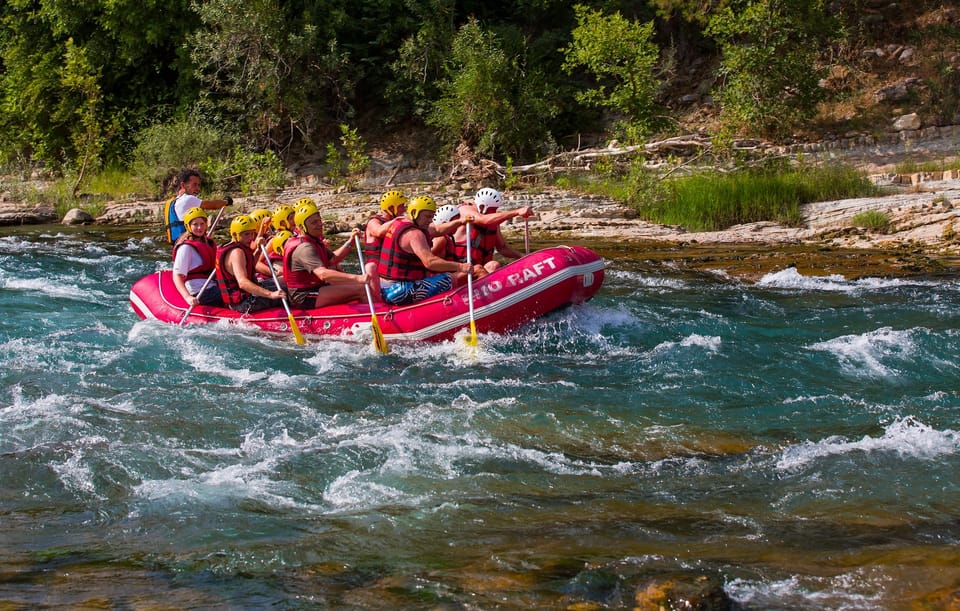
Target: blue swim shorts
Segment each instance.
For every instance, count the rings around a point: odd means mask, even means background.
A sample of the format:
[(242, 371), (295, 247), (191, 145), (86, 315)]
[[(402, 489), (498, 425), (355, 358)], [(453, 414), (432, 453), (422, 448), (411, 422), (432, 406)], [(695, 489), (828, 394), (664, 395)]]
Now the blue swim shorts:
[(384, 301), (392, 305), (404, 305), (422, 300), (448, 290), (452, 287), (452, 278), (450, 274), (440, 273), (417, 281), (395, 281), (388, 286), (384, 286), (381, 291)]

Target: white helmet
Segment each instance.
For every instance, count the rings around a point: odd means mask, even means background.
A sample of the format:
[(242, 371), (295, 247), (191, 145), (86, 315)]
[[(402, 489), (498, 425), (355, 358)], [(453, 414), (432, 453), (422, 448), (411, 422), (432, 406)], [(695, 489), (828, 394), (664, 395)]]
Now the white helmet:
[(440, 224), (448, 222), (460, 214), (458, 206), (448, 204), (439, 207), (434, 216), (433, 222), (436, 224)]
[(485, 214), (489, 210), (496, 210), (502, 203), (502, 196), (497, 190), (490, 188), (481, 188), (476, 194), (474, 198), (474, 203), (481, 214)]

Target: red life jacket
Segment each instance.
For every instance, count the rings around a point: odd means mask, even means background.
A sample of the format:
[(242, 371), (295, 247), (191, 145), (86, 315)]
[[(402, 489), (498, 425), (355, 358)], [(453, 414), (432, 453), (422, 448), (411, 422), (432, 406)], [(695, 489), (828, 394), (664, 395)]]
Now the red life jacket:
[(292, 270), (292, 256), (295, 249), (304, 244), (312, 245), (315, 249), (324, 266), (329, 268), (334, 257), (332, 251), (321, 241), (309, 235), (290, 237), (284, 245), (283, 268), (283, 275), (288, 289), (311, 289), (329, 284), (319, 279), (311, 270)]
[[(499, 233), (498, 227), (489, 228), (475, 225), (471, 225), (471, 250), (472, 263), (482, 265), (492, 260), (495, 251)], [(458, 254), (462, 256), (461, 261), (466, 261), (466, 244), (457, 244)]]
[(217, 247), (215, 242), (211, 239), (205, 236), (199, 237), (195, 236), (191, 233), (187, 233), (179, 238), (173, 248), (173, 259), (176, 259), (177, 251), (180, 247), (186, 244), (194, 248), (203, 261), (199, 265), (189, 270), (186, 275), (186, 279), (189, 280), (201, 278), (206, 279), (216, 266)]
[[(377, 261), (378, 259), (383, 239), (375, 238), (365, 231), (365, 235), (363, 243), (363, 249), (365, 261)], [(377, 214), (368, 219), (366, 227), (373, 220), (379, 220), (382, 224), (387, 222), (391, 219), (386, 218), (383, 214)]]
[(379, 257), (378, 272), (381, 278), (393, 280), (419, 280), (424, 278), (428, 275), (428, 271), (417, 255), (402, 250), (399, 245), (401, 235), (408, 230), (421, 231), (429, 242), (429, 236), (426, 231), (416, 226), (413, 222), (406, 218), (402, 218), (391, 225), (383, 239)]
[(465, 246), (457, 244), (453, 234), (449, 234), (441, 236), (444, 240), (444, 252), (440, 256), (446, 260), (461, 262), (466, 262), (465, 253), (466, 255)]
[(252, 251), (241, 243), (232, 241), (218, 249), (217, 254), (216, 275), (222, 298), (225, 304), (238, 304), (250, 294), (241, 289), (235, 276), (228, 272), (224, 264), (227, 256), (233, 249), (240, 248), (244, 253), (246, 260), (246, 268), (249, 274), (255, 273), (254, 266), (254, 257)]

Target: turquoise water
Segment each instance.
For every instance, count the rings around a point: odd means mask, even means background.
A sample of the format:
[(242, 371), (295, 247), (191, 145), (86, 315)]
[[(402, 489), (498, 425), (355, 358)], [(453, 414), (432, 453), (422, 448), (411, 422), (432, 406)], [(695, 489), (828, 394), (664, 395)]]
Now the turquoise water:
[(0, 234), (0, 604), (274, 608), (562, 608), (582, 602), (609, 608), (631, 606), (634, 592), (664, 575), (709, 575), (743, 608), (905, 609), (911, 601), (960, 584), (960, 280), (847, 280), (779, 271), (750, 286), (719, 274), (700, 277), (657, 275), (608, 259), (606, 284), (597, 298), (504, 336), (481, 335), (476, 354), (461, 342), (394, 346), (387, 357), (367, 346), (332, 340), (299, 348), (292, 340), (235, 328), (181, 328), (137, 319), (127, 301), (132, 281), (169, 264), (167, 247), (146, 232), (117, 237), (102, 231), (30, 228)]

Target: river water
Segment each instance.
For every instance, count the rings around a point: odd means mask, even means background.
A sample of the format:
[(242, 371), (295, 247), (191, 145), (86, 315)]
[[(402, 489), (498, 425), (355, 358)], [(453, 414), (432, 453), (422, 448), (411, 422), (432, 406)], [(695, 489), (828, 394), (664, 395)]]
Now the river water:
[(956, 590), (960, 581), (960, 279), (873, 279), (803, 276), (790, 267), (747, 285), (720, 273), (696, 276), (645, 271), (628, 261), (607, 260), (606, 284), (594, 301), (541, 319), (508, 336), (481, 335), (476, 353), (460, 342), (394, 346), (386, 357), (369, 346), (331, 340), (300, 347), (293, 340), (236, 328), (181, 328), (137, 319), (128, 305), (128, 288), (139, 276), (168, 266), (169, 248), (148, 232), (40, 227), (0, 231), (0, 606), (367, 608), (563, 608), (580, 603), (603, 608), (632, 607), (635, 592), (664, 577), (717, 579), (731, 599), (746, 609), (891, 609)]

